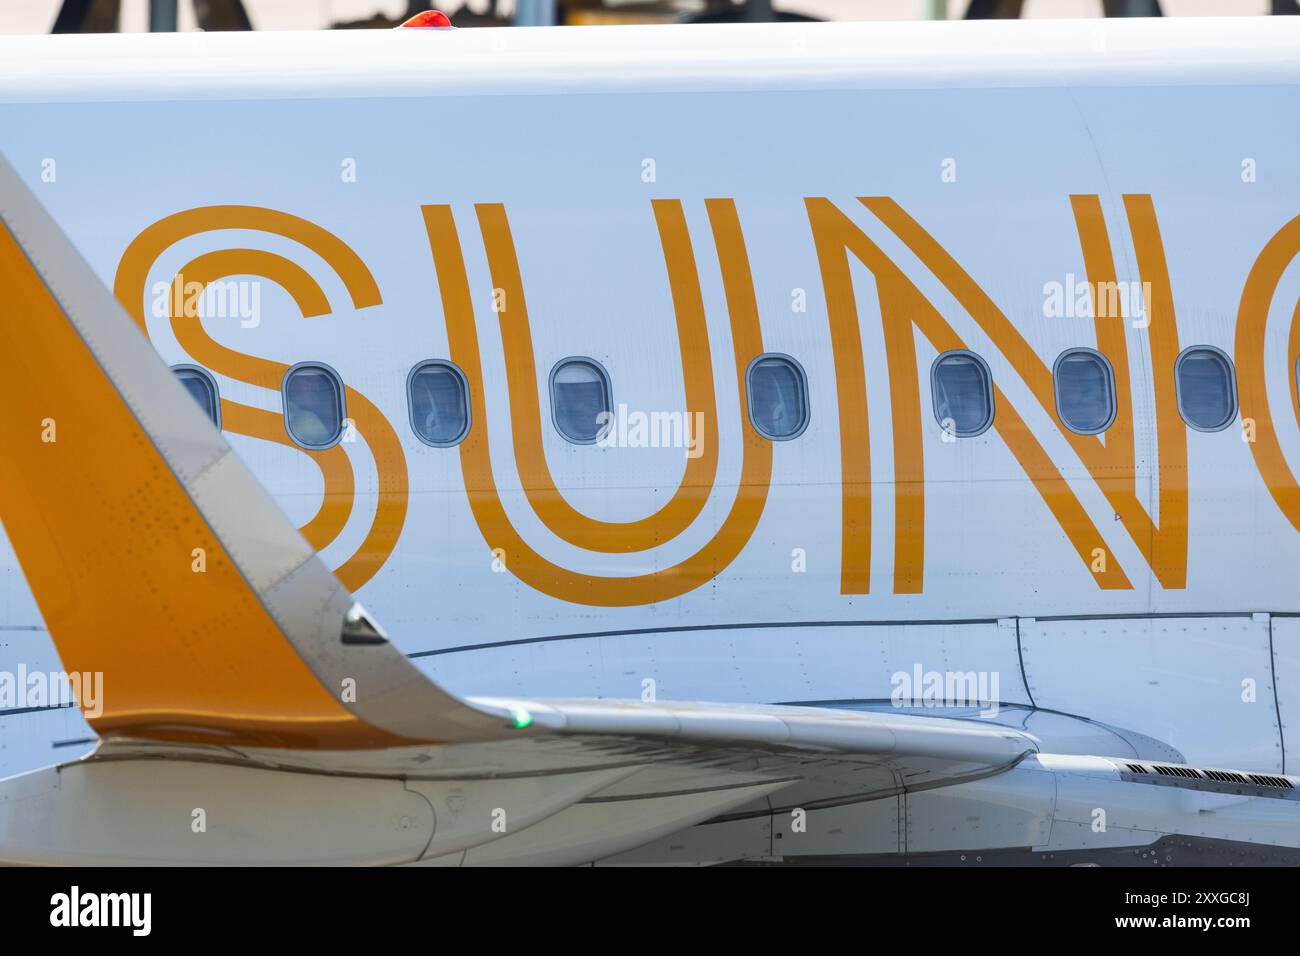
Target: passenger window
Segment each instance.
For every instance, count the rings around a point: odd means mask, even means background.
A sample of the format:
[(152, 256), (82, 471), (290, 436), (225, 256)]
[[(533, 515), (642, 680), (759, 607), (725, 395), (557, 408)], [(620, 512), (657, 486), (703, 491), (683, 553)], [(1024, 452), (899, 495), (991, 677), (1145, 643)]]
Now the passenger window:
[(217, 386), (211, 375), (197, 366), (181, 365), (172, 367), (173, 373), (185, 389), (189, 393), (212, 422), (220, 430), (220, 400)]
[(424, 443), (441, 447), (452, 446), (463, 440), (469, 431), (468, 385), (460, 370), (448, 362), (431, 359), (415, 367), (408, 378), (408, 398), (411, 423), (416, 434)]
[(575, 444), (591, 444), (596, 442), (607, 425), (612, 409), (611, 391), (608, 377), (599, 363), (589, 359), (565, 359), (556, 365), (551, 374), (550, 381), (552, 416), (556, 428), (565, 439)]
[(752, 425), (761, 435), (771, 440), (787, 440), (795, 438), (806, 428), (809, 418), (806, 379), (801, 367), (791, 358), (778, 355), (761, 355), (750, 364), (747, 379), (749, 414)]
[(291, 438), (301, 446), (312, 449), (330, 448), (339, 441), (342, 435), (345, 413), (343, 386), (337, 374), (327, 367), (317, 363), (300, 363), (286, 373), (282, 386), (286, 427)]
[(1067, 351), (1058, 358), (1053, 373), (1058, 417), (1067, 428), (1077, 433), (1090, 435), (1104, 432), (1113, 423), (1117, 409), (1115, 385), (1111, 365), (1101, 354), (1092, 350), (1079, 348)]
[(939, 356), (932, 367), (931, 378), (933, 407), (936, 418), (945, 431), (957, 437), (973, 437), (983, 433), (993, 423), (994, 407), (991, 374), (983, 359), (968, 351), (950, 351)]
[(1235, 373), (1228, 357), (1218, 349), (1208, 346), (1194, 346), (1183, 351), (1177, 360), (1175, 368), (1176, 390), (1180, 414), (1188, 425), (1197, 430), (1211, 432), (1225, 429), (1235, 417), (1237, 403)]

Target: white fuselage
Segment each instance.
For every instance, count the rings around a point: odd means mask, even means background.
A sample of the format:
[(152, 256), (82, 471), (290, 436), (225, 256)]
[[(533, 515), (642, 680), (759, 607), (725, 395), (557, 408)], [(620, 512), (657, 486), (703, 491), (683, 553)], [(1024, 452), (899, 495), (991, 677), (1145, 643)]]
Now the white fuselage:
[[(455, 693), (890, 705), (902, 674), (975, 672), (1017, 724), (1048, 734), (1062, 713), (1112, 726), (1130, 747), (1210, 765), (1282, 773), (1300, 705), (1300, 508), (1295, 309), (1300, 279), (1288, 226), (1300, 212), (1299, 24), (1280, 19), (1243, 21), (836, 25), (4, 39), (0, 44), (0, 148), (171, 364), (207, 368), (220, 391), (226, 435), (295, 523), (316, 526), (322, 555), (421, 665)], [(568, 356), (598, 361), (626, 414), (715, 415), (716, 469), (680, 495), (690, 520), (669, 521), (690, 451), (623, 433), (617, 447), (568, 443), (553, 425), (550, 373)], [(282, 366), (323, 362), (348, 386), (354, 431), (327, 455), (247, 433), (282, 415), (281, 395), (250, 373), (249, 357)], [(1113, 434), (1070, 438), (1037, 371), (1078, 347), (1125, 355), (1117, 422), (1128, 422), (1130, 454)], [(306, 271), (329, 305), (310, 317), (274, 274), (230, 273), (245, 283), (225, 314), (172, 318), (171, 281), (202, 256), (226, 249), (270, 252)], [(933, 415), (931, 367), (951, 336), (986, 361), (997, 389), (994, 428), (953, 441)], [(793, 357), (807, 378), (808, 426), (789, 442), (751, 436), (736, 376), (761, 352)], [(425, 444), (412, 429), (407, 375), (425, 359), (453, 361), (481, 393), (465, 448)], [(1173, 355), (1196, 345), (1216, 347), (1234, 363), (1241, 409), (1220, 432), (1188, 428), (1167, 401)], [(0, 668), (58, 666), (14, 556), (0, 554)], [(72, 711), (1, 715), (0, 771), (14, 772), (72, 754), (50, 746), (90, 736)], [(703, 315), (683, 349), (689, 302), (675, 300), (658, 214), (685, 223)], [(490, 262), (484, 223), (507, 220), (527, 313)], [(718, 235), (738, 222), (758, 326), (751, 329), (726, 275), (742, 261)], [(1121, 313), (1095, 319), (1086, 285), (1109, 256)], [(848, 252), (851, 299), (828, 276), (850, 230), (884, 257), (873, 265)], [(714, 410), (689, 407), (684, 367), (711, 370)], [(448, 311), (458, 261), (463, 265), (471, 322)], [(508, 387), (510, 362), (531, 372), (536, 408)], [(660, 514), (664, 532), (642, 549), (626, 526)], [(451, 223), (462, 253), (435, 263), (436, 230)], [(186, 349), (186, 333), (225, 347), (220, 364)], [(173, 230), (136, 242), (153, 224), (189, 211)], [(550, 479), (525, 452), (534, 434)], [(288, 217), (319, 226), (310, 243)]]

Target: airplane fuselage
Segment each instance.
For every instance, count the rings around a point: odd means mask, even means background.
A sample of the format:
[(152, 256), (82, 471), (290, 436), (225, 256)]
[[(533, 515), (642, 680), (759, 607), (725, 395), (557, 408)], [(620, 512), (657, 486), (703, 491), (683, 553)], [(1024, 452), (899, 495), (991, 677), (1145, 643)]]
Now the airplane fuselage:
[[(1243, 22), (1056, 25), (780, 27), (720, 58), (717, 35), (652, 30), (539, 40), (527, 31), (411, 31), (402, 35), (78, 38), (67, 63), (46, 57), (46, 40), (6, 40), (0, 83), (0, 148), (168, 361), (212, 385), (226, 436), (329, 565), (441, 684), (460, 693), (931, 707), (926, 675), (974, 680), (962, 703), (1048, 734), (1061, 714), (1106, 724), (1134, 754), (1285, 773), (1288, 726), (1300, 712), (1300, 408), (1297, 398), (1300, 195), (1293, 25)], [(3, 660), (53, 668), (56, 660), (13, 554), (3, 556)], [(51, 744), (89, 737), (71, 712), (13, 708), (6, 769), (47, 762)], [(338, 388), (338, 421), (295, 426), (283, 395), (302, 368)], [(1101, 410), (1063, 407), (1060, 359), (1071, 354), (1102, 356)], [(1189, 356), (1228, 371), (1230, 407), (1215, 422), (1213, 384), (1181, 365)], [(579, 433), (592, 408), (608, 412), (597, 440)], [(970, 355), (959, 376), (945, 381), (942, 359)], [(790, 389), (755, 381), (763, 361)], [(1070, 427), (1092, 412), (1102, 429)]]

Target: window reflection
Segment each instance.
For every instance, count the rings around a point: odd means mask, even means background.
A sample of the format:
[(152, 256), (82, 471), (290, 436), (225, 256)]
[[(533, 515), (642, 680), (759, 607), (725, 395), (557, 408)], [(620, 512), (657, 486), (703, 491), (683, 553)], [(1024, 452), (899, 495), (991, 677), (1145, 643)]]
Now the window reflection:
[(785, 440), (798, 436), (806, 426), (808, 417), (806, 384), (802, 370), (791, 360), (778, 356), (764, 356), (755, 361), (750, 367), (747, 386), (750, 418), (755, 429), (766, 438), (777, 440)]
[(1205, 346), (1195, 346), (1184, 351), (1177, 361), (1176, 370), (1177, 395), (1180, 412), (1188, 425), (1203, 431), (1218, 431), (1230, 424), (1236, 413), (1235, 375), (1228, 358), (1216, 349)]
[(207, 372), (194, 366), (178, 366), (173, 368), (174, 375), (207, 416), (214, 426), (220, 428), (220, 397), (215, 382)]
[(286, 424), (289, 434), (298, 444), (310, 448), (324, 448), (334, 444), (341, 438), (344, 418), (344, 405), (342, 385), (333, 371), (321, 365), (305, 364), (293, 367), (285, 376), (283, 390)]
[(932, 370), (932, 383), (934, 412), (941, 426), (956, 437), (972, 437), (980, 434), (991, 425), (993, 418), (993, 397), (991, 376), (985, 363), (971, 352), (948, 352), (937, 359)]
[(1076, 432), (1086, 434), (1097, 434), (1109, 427), (1115, 416), (1115, 395), (1113, 377), (1110, 366), (1100, 354), (1083, 348), (1066, 353), (1058, 359), (1054, 373), (1054, 379), (1058, 414), (1065, 426)]
[(552, 412), (555, 425), (561, 434), (572, 443), (592, 444), (598, 439), (612, 409), (609, 384), (603, 369), (593, 361), (569, 359), (558, 364), (552, 372), (551, 381)]
[(440, 446), (456, 444), (464, 438), (469, 429), (468, 395), (465, 380), (458, 370), (446, 362), (428, 362), (416, 368), (410, 377), (408, 390), (412, 425), (418, 436), (427, 443)]

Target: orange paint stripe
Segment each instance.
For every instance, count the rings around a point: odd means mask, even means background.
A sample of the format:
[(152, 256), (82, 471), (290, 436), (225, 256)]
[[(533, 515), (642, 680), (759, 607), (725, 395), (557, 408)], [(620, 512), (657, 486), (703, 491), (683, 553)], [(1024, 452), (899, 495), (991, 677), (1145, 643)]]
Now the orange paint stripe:
[(114, 294), (142, 330), (146, 330), (145, 304), (149, 274), (158, 258), (167, 248), (182, 240), (204, 232), (227, 229), (261, 231), (281, 236), (297, 242), (319, 255), (342, 279), (357, 310), (380, 304), (381, 298), (376, 282), (360, 257), (345, 243), (327, 230), (305, 219), (272, 209), (251, 206), (225, 205), (184, 210), (159, 220), (141, 232), (125, 251), (115, 277)]
[(1237, 317), (1235, 352), (1241, 417), (1255, 422), (1255, 441), (1249, 445), (1261, 476), (1276, 504), (1290, 523), (1300, 532), (1300, 488), (1280, 446), (1273, 421), (1267, 395), (1264, 359), (1269, 312), (1283, 274), (1300, 252), (1300, 215), (1287, 223), (1267, 243), (1252, 267), (1244, 286)]
[[(919, 405), (916, 398), (917, 362), (911, 329), (914, 324), (938, 351), (967, 348), (963, 340), (884, 252), (857, 225), (825, 199), (807, 200), (814, 232), (823, 234), (819, 241), (850, 251), (877, 276), (885, 331), (894, 415), (896, 519), (895, 562), (895, 588), (901, 593), (918, 593), (923, 581), (924, 468)], [(995, 385), (995, 428), (1035, 487), (1098, 585), (1105, 589), (1131, 587), (1130, 581), (1103, 543), (1102, 536), (1047, 455), (1001, 391)], [(830, 314), (841, 322), (857, 322), (857, 314), (831, 308)], [(1103, 549), (1104, 567), (1094, 568), (1097, 548)], [(889, 202), (861, 199), (869, 208)], [(946, 284), (956, 276), (935, 272)], [(901, 238), (921, 241), (911, 231)], [(937, 267), (918, 251), (931, 269)], [(985, 296), (985, 310), (994, 308)], [(1050, 372), (1046, 383), (1050, 394)]]
[[(1186, 588), (1188, 565), (1188, 473), (1187, 452), (1188, 432), (1177, 406), (1175, 368), (1180, 346), (1167, 260), (1152, 199), (1149, 195), (1124, 195), (1124, 200), (1141, 277), (1150, 285), (1150, 300), (1146, 303), (1149, 322), (1147, 333), (1152, 361), (1152, 372), (1157, 428), (1159, 526), (1155, 526), (1134, 494), (1132, 505), (1126, 502), (1120, 516), (1141, 548), (1144, 529), (1151, 542), (1149, 560), (1156, 578), (1164, 588)], [(1127, 516), (1130, 508), (1137, 511), (1130, 520)]]
[[(888, 363), (894, 457), (895, 516), (894, 593), (922, 593), (925, 547), (925, 477), (921, 421), (920, 386), (913, 322), (930, 306), (913, 286), (892, 271), (884, 270), (877, 280)], [(928, 329), (932, 342), (940, 352), (964, 347), (954, 335), (948, 342), (934, 336), (951, 331), (941, 323)]]
[[(1026, 474), (1098, 586), (1103, 589), (1131, 589), (1132, 585), (1091, 518), (1027, 425), (999, 387), (994, 384), (995, 429)], [(893, 279), (907, 284), (911, 307), (904, 312), (938, 351), (966, 350), (970, 347), (943, 319), (939, 313), (899, 271)], [(911, 365), (915, 368), (916, 358), (913, 350), (909, 356)], [(911, 346), (910, 327), (907, 342)]]
[[(504, 509), (495, 483), (490, 455), (480, 351), (462, 249), (450, 206), (422, 206), (453, 358), (469, 380), (474, 429), (460, 445), (461, 463), (470, 507), (488, 548), (499, 551), (509, 572), (532, 588), (570, 603), (607, 607), (649, 604), (680, 596), (716, 577), (734, 560), (752, 536), (765, 506), (771, 474), (772, 448), (745, 420), (742, 472), (736, 498), (722, 528), (701, 550), (676, 565), (633, 577), (604, 577), (574, 572), (554, 564), (535, 552), (515, 530)], [(748, 407), (743, 374), (749, 360), (763, 350), (749, 266), (733, 204), (718, 199), (707, 204), (720, 257), (731, 316), (741, 408)]]
[(329, 314), (330, 306), (323, 290), (305, 269), (283, 256), (257, 249), (230, 249), (208, 253), (197, 257), (182, 267), (173, 280), (170, 321), (173, 332), (182, 349), (198, 364), (232, 378), (279, 393), (289, 365), (240, 352), (219, 343), (208, 334), (200, 317), (196, 315), (175, 314), (176, 303), (185, 301), (179, 286), (204, 287), (212, 282), (233, 276), (254, 276), (271, 280), (289, 292), (304, 318)]
[(309, 456), (321, 470), (324, 486), (321, 506), (313, 518), (299, 529), (313, 549), (320, 550), (329, 544), (342, 532), (352, 512), (355, 500), (355, 485), (353, 472), (346, 454), (339, 445), (323, 450), (304, 450), (287, 436), (282, 414), (222, 399), (222, 426), (224, 431), (277, 443)]
[[(1102, 461), (1096, 462), (1112, 473), (1120, 469), (1135, 477), (1134, 439), (1131, 378), (1129, 366), (1123, 303), (1113, 300), (1106, 290), (1116, 290), (1114, 299), (1118, 299), (1118, 286), (1112, 250), (1099, 197), (1095, 195), (1072, 195), (1071, 201), (1093, 301), (1093, 311), (1098, 350), (1110, 361), (1114, 372), (1116, 395), (1116, 418), (1105, 434), (1104, 446), (1099, 439), (1083, 444)], [(1071, 434), (1061, 422), (1053, 401), (1051, 412), (1063, 434)], [(1094, 473), (1100, 469), (1090, 466)]]
[(350, 387), (345, 387), (345, 397), (349, 416), (355, 424), (356, 430), (364, 439), (375, 462), (378, 478), (376, 511), (369, 530), (356, 552), (333, 572), (346, 589), (355, 593), (378, 573), (395, 549), (405, 523), (409, 499), (409, 479), (405, 454), (398, 436), (382, 412), (361, 393)]
[[(347, 413), (375, 459), (380, 482), (375, 516), (362, 544), (334, 573), (348, 590), (357, 591), (377, 573), (394, 550), (404, 524), (408, 505), (408, 470), (402, 445), (387, 418), (360, 392), (345, 386)], [(232, 276), (246, 275), (268, 278), (289, 292), (305, 319), (330, 313), (329, 303), (321, 287), (301, 266), (277, 254), (255, 249), (232, 249), (203, 254), (184, 266), (173, 281), (172, 308), (185, 301), (185, 286), (191, 295), (209, 283)], [(179, 344), (197, 363), (229, 377), (278, 392), (289, 365), (235, 351), (213, 340), (199, 317), (172, 314), (171, 325)], [(318, 463), (325, 479), (325, 497), (321, 511), (303, 531), (317, 550), (332, 542), (348, 519), (354, 504), (355, 490), (352, 468), (340, 444), (322, 452), (301, 449)], [(223, 428), (299, 448), (287, 435), (281, 418), (272, 434), (270, 422), (253, 407), (227, 421), (224, 416), (228, 403), (223, 401)], [(250, 425), (255, 431), (240, 431)]]
[(1298, 301), (1291, 322), (1291, 326), (1288, 337), (1287, 360), (1288, 379), (1293, 410), (1295, 414), (1298, 426), (1300, 423), (1300, 376), (1297, 376), (1297, 362), (1300, 358), (1300, 301)]
[[(100, 735), (127, 735), (266, 746), (325, 747), (376, 745), (390, 738), (356, 719), (321, 685), (280, 632), (9, 233), (0, 228), (0, 286), (5, 289), (0, 319), (8, 345), (25, 356), (0, 375), (0, 397), (6, 409), (0, 428), (6, 453), (0, 457), (0, 515), (66, 670), (104, 673), (104, 712), (90, 723)], [(206, 554), (206, 572), (192, 570), (194, 548)], [(41, 441), (45, 420), (53, 421), (55, 441)]]
[[(300, 217), (264, 207), (225, 205), (184, 210), (161, 219), (142, 231), (124, 252), (114, 281), (114, 294), (147, 335), (145, 306), (149, 274), (160, 255), (177, 242), (209, 231), (244, 230), (269, 233), (295, 241), (322, 258), (342, 280), (356, 310), (379, 305), (383, 301), (374, 277), (354, 250), (325, 228)], [(349, 387), (345, 396), (353, 419), (371, 451), (380, 478), (376, 515), (361, 547), (334, 572), (349, 590), (358, 590), (380, 570), (395, 547), (405, 521), (409, 480), (404, 452), (391, 424), (361, 395)], [(285, 258), (250, 250), (228, 250), (210, 254), (209, 265), (236, 269), (231, 274), (260, 274), (255, 271), (238, 271), (248, 267), (247, 255), (261, 256), (257, 261), (294, 296), (304, 316), (320, 315), (330, 311), (323, 292), (304, 270)], [(247, 382), (278, 390), (285, 366), (227, 349), (210, 340), (201, 347), (212, 349), (211, 355), (220, 356), (221, 366), (195, 359), (215, 370)], [(185, 272), (196, 265), (192, 263), (181, 272), (182, 282), (194, 279)], [(341, 494), (341, 487), (327, 488), (327, 496)], [(223, 258), (228, 251), (236, 256), (235, 262)], [(323, 534), (326, 524), (311, 529)], [(223, 370), (239, 368), (239, 374)]]
[[(1057, 421), (1052, 373), (1014, 326), (973, 279), (924, 228), (888, 197), (866, 197), (859, 199), (916, 254), (995, 343), (1042, 407)], [(1129, 449), (1127, 465), (1116, 465), (1098, 436), (1080, 435), (1062, 428), (1061, 433), (1078, 455), (1154, 571), (1160, 566), (1152, 554), (1153, 524), (1136, 496), (1133, 454)], [(1098, 228), (1104, 237), (1104, 222), (1100, 217), (1100, 207), (1087, 202), (1075, 203), (1076, 212), (1091, 278), (1102, 276), (1113, 279), (1113, 265), (1105, 264), (1110, 255), (1109, 239), (1099, 246)], [(1127, 379), (1127, 356), (1117, 363), (1118, 350), (1122, 348), (1122, 319), (1105, 318), (1106, 323), (1121, 323), (1119, 328), (1099, 329), (1100, 342), (1112, 351), (1108, 355), (1118, 374), (1123, 367), (1126, 380), (1118, 395), (1130, 395), (1123, 407), (1131, 408), (1131, 394)], [(1051, 472), (1026, 472), (1035, 483), (1059, 480), (1059, 471), (1041, 449), (1026, 430), (1025, 441), (1034, 441), (1034, 449), (1023, 444), (1024, 461), (1046, 462)], [(1107, 556), (1105, 573), (1093, 572), (1103, 587), (1130, 586), (1113, 557)], [(1071, 519), (1083, 537), (1073, 541), (1082, 556), (1103, 544), (1084, 546), (1084, 539), (1101, 541), (1090, 520), (1087, 527), (1077, 524), (1077, 516)], [(1131, 449), (1131, 436), (1127, 441), (1121, 436), (1117, 447)], [(1116, 467), (1123, 472), (1117, 480)], [(1165, 579), (1175, 583), (1176, 575)], [(1059, 500), (1060, 491), (1051, 491)]]
[(698, 517), (713, 490), (718, 460), (718, 430), (709, 339), (694, 254), (679, 201), (655, 201), (654, 208), (672, 292), (688, 413), (701, 413), (704, 425), (699, 456), (686, 459), (683, 476), (669, 501), (653, 514), (628, 523), (596, 520), (574, 509), (555, 485), (546, 457), (542, 437), (543, 418), (538, 397), (539, 384), (526, 300), (515, 247), (504, 207), (500, 204), (479, 204), (476, 209), (494, 287), (505, 293), (499, 321), (505, 359), (515, 461), (527, 499), (540, 520), (555, 535), (575, 546), (602, 553), (630, 553), (652, 549), (681, 535)]
[[(872, 517), (870, 435), (864, 363), (857, 304), (850, 272), (845, 239), (838, 226), (839, 211), (825, 198), (806, 198), (805, 203), (812, 231), (827, 307), (835, 371), (840, 440), (842, 502), (841, 507), (841, 594), (867, 594), (870, 589)], [(908, 527), (908, 534), (921, 536), (923, 548), (924, 527), (923, 489), (919, 524)]]
[[(1131, 589), (1132, 585), (1095, 524), (1030, 429), (996, 383), (993, 390), (996, 414), (993, 426), (1014, 456), (1100, 588), (1105, 589)], [(911, 319), (938, 351), (966, 350), (970, 347), (943, 319), (939, 312), (911, 285), (912, 303)], [(910, 286), (910, 282), (900, 272), (897, 277)], [(914, 367), (916, 360), (913, 351), (911, 361)]]

